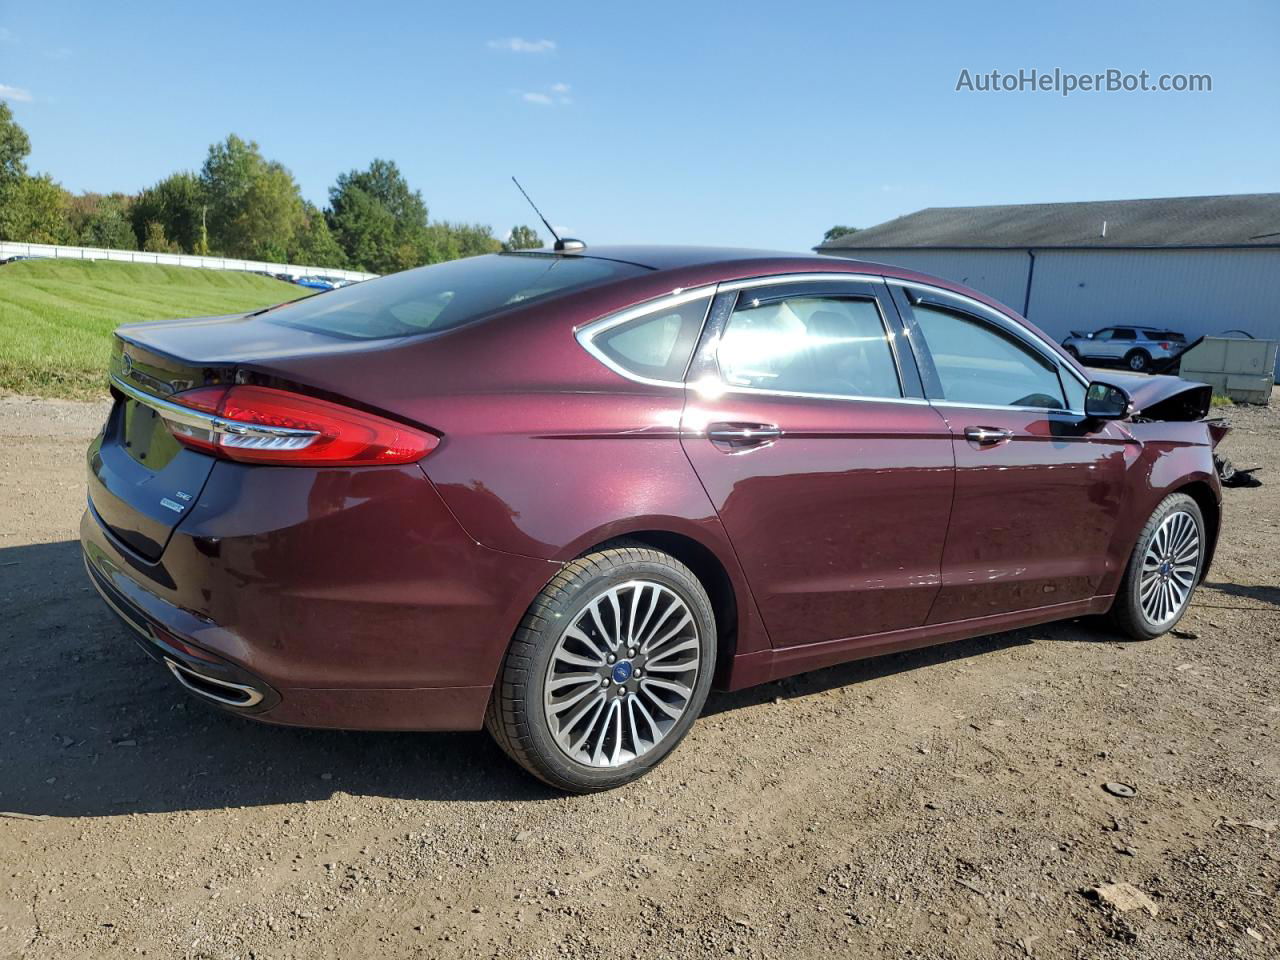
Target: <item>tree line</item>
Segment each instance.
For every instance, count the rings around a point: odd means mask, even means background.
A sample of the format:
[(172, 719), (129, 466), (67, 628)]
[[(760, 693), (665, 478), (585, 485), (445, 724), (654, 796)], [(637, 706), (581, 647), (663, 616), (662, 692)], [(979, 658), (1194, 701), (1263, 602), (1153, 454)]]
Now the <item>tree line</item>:
[(322, 210), (303, 198), (292, 173), (281, 163), (265, 158), (257, 144), (232, 134), (211, 146), (200, 170), (176, 172), (136, 194), (69, 193), (47, 173), (30, 174), (25, 164), (31, 148), (26, 132), (15, 122), (8, 104), (0, 103), (0, 240), (209, 255), (388, 273), (420, 265), (506, 249), (527, 249), (543, 245), (534, 229), (516, 225), (502, 242), (488, 225), (431, 220), (420, 191), (411, 188), (394, 161), (374, 159), (366, 169), (341, 173), (329, 191), (329, 204)]

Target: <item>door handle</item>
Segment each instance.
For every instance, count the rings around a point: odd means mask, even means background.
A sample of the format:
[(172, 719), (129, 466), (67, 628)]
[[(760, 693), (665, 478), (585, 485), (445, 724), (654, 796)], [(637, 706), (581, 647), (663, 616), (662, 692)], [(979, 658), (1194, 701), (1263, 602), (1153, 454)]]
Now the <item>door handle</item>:
[(972, 426), (964, 428), (964, 434), (967, 440), (978, 445), (988, 446), (1004, 442), (1012, 438), (1014, 432), (1008, 429), (980, 426)]
[(708, 439), (714, 444), (722, 449), (739, 450), (765, 445), (780, 437), (783, 432), (778, 426), (769, 424), (730, 422), (716, 422), (708, 425), (706, 429)]

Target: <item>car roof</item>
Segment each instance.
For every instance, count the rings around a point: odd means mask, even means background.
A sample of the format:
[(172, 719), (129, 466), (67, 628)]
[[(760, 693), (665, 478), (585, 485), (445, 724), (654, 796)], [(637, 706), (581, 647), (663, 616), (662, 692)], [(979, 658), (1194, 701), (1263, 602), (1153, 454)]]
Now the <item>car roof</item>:
[[(710, 272), (720, 268), (729, 276), (765, 275), (792, 271), (843, 272), (866, 273), (908, 279), (921, 279), (925, 276), (907, 269), (877, 262), (776, 250), (706, 246), (656, 245), (601, 245), (574, 251), (559, 252), (546, 248), (507, 252), (501, 255), (561, 256), (622, 262), (656, 272), (677, 271)], [(948, 281), (940, 281), (941, 285), (958, 290), (965, 290), (964, 286)], [(927, 277), (928, 282), (939, 282), (939, 278)]]
[[(684, 245), (624, 245), (590, 246), (580, 251), (569, 251), (560, 255), (619, 261), (654, 270), (663, 270), (731, 263), (745, 260), (804, 259), (819, 263), (830, 261), (831, 257), (820, 257), (812, 254), (762, 249)], [(556, 253), (548, 249), (519, 252), (544, 255)]]

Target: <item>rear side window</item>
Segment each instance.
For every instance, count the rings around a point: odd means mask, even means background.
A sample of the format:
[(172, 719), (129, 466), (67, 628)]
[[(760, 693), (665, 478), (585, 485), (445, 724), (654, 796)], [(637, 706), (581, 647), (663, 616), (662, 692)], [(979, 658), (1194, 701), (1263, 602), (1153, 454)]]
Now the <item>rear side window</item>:
[(975, 318), (918, 304), (911, 309), (923, 335), (946, 401), (1001, 406), (1065, 409), (1067, 405), (1056, 365), (1010, 335)]
[(271, 310), (262, 318), (274, 323), (350, 339), (377, 339), (443, 331), (514, 308), (603, 283), (645, 273), (646, 269), (630, 264), (578, 256), (571, 257), (534, 254), (501, 254), (469, 258), (423, 267), (347, 286)]
[(722, 378), (730, 385), (776, 390), (782, 392), (855, 397), (902, 397), (896, 366), (879, 309), (874, 299), (798, 297), (735, 310), (728, 322), (717, 351)]
[(1137, 334), (1135, 330), (1131, 328), (1115, 328), (1112, 339), (1119, 341), (1131, 341), (1137, 339)]
[(710, 296), (684, 303), (660, 307), (594, 333), (588, 341), (591, 349), (612, 366), (632, 375), (647, 379), (674, 382), (682, 381), (710, 303)]

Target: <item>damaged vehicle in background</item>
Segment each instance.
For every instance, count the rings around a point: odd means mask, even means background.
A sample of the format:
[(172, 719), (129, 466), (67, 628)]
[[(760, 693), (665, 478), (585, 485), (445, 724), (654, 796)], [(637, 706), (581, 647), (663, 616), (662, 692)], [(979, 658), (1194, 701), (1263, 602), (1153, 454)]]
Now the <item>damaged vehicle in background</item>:
[(80, 532), (89, 579), (175, 681), (197, 697), (236, 715), (291, 725), (398, 730), (488, 730), (511, 759), (556, 788), (588, 792), (628, 783), (660, 763), (689, 731), (713, 684), (729, 691), (854, 659), (1088, 614), (1107, 614), (1124, 637), (1152, 639), (1176, 625), (1209, 567), (1222, 518), (1212, 454), (1224, 428), (1205, 423), (1210, 388), (1169, 377), (1117, 376), (1095, 383), (1073, 358), (1006, 306), (954, 283), (883, 265), (819, 257), (688, 248), (582, 247), (507, 253), (414, 269), (247, 315), (127, 325), (117, 332), (109, 369), (114, 408), (88, 455), (88, 503)]

